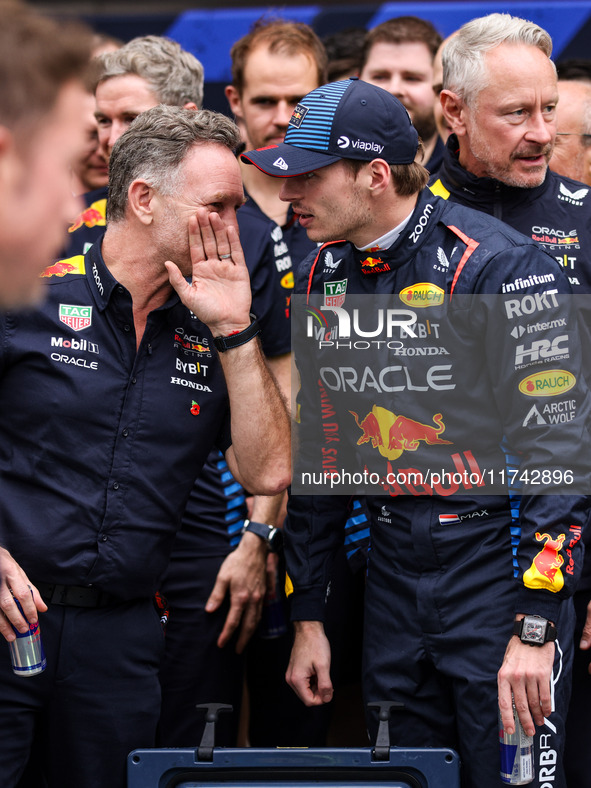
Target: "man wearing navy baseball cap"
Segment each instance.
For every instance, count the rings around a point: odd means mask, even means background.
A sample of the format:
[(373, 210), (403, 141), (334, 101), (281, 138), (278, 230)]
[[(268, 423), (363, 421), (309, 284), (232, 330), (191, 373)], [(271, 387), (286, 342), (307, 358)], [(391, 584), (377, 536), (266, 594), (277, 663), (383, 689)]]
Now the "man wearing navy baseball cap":
[(242, 158), (268, 174), (277, 177), (291, 177), (322, 168), (343, 158), (365, 161), (380, 157), (390, 164), (411, 164), (416, 157), (418, 146), (418, 135), (404, 106), (383, 90), (373, 90), (369, 84), (353, 78), (323, 86), (309, 93), (295, 108), (283, 143), (243, 154)]
[[(324, 85), (305, 96), (295, 108), (284, 143), (243, 154), (243, 159), (269, 175), (284, 179), (280, 197), (290, 203), (312, 240), (324, 243), (298, 267), (293, 302), (296, 327), (298, 294), (307, 312), (294, 348), (300, 377), (298, 440), (307, 475), (296, 457), (286, 532), (286, 554), (293, 587), (292, 612), (296, 634), (287, 680), (308, 706), (331, 701), (330, 651), (323, 624), (332, 555), (338, 548), (352, 495), (365, 494), (370, 520), (371, 547), (368, 562), (364, 641), (364, 693), (367, 701), (400, 700), (405, 706), (390, 717), (391, 743), (401, 746), (447, 746), (457, 748), (463, 761), (463, 788), (499, 788), (501, 771), (512, 771), (499, 761), (498, 706), (506, 733), (515, 731), (512, 696), (526, 734), (537, 735), (536, 752), (544, 754), (550, 734), (559, 785), (573, 620), (570, 598), (582, 564), (580, 532), (588, 517), (588, 490), (527, 489), (521, 501), (519, 531), (511, 532), (511, 507), (504, 483), (491, 488), (481, 471), (506, 467), (499, 442), (503, 434), (522, 459), (521, 473), (561, 464), (560, 456), (585, 457), (586, 411), (574, 314), (568, 297), (571, 288), (558, 263), (531, 240), (487, 215), (441, 199), (425, 188), (428, 172), (415, 160), (421, 144), (403, 105), (383, 89), (354, 79)], [(550, 348), (567, 340), (559, 326), (572, 326), (568, 354), (561, 353), (560, 366), (579, 403), (568, 426), (534, 418), (548, 403), (535, 381), (556, 372), (556, 355), (536, 353), (513, 319), (523, 298), (544, 304), (545, 323), (537, 325), (535, 338)], [(358, 294), (387, 294), (410, 319), (410, 325), (367, 330), (379, 323), (371, 299), (353, 320), (343, 321)], [(380, 484), (333, 488), (351, 446), (360, 470), (375, 469)], [(540, 573), (538, 557), (547, 538), (556, 566), (570, 567), (566, 572)], [(409, 481), (409, 468), (440, 468), (448, 483), (423, 475)], [(368, 712), (368, 726), (375, 740), (378, 712)], [(499, 294), (483, 302), (472, 294)], [(469, 474), (479, 468), (481, 485)], [(581, 469), (581, 478), (588, 484), (588, 469)]]

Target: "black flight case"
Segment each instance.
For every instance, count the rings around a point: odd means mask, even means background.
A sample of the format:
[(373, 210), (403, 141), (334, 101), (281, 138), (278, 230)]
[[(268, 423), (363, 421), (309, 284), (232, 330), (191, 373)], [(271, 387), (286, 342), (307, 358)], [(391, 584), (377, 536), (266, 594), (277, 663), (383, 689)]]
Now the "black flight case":
[(379, 702), (380, 722), (376, 746), (364, 748), (215, 748), (215, 725), (220, 711), (230, 711), (231, 707), (220, 704), (205, 704), (207, 721), (201, 744), (196, 748), (137, 749), (128, 756), (128, 788), (212, 788), (217, 785), (226, 788), (379, 788), (460, 788), (460, 759), (453, 750), (444, 748), (400, 748), (390, 746), (388, 727), (390, 709), (399, 704)]

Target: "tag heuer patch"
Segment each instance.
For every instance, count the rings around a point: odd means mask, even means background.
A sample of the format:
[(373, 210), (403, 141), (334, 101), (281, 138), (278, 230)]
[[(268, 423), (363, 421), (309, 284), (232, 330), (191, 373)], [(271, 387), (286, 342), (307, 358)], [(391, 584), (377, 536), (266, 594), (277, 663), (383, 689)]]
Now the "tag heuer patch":
[(324, 305), (330, 307), (339, 307), (344, 303), (345, 299), (347, 284), (347, 279), (334, 282), (324, 282)]
[(92, 320), (92, 306), (69, 305), (59, 304), (59, 320), (75, 331), (80, 331), (90, 327)]

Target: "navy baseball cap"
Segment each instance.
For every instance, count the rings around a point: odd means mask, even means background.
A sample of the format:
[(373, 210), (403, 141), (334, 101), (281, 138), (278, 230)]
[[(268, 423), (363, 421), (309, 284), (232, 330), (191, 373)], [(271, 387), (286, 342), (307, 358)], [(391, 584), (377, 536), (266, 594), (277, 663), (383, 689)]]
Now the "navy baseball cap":
[(369, 161), (380, 157), (390, 164), (409, 164), (414, 162), (418, 147), (418, 135), (405, 108), (399, 100), (383, 89), (353, 77), (346, 80), (329, 83), (310, 92), (297, 104), (288, 125), (288, 129), (283, 143), (243, 153), (240, 158), (269, 175), (277, 177), (292, 177), (316, 170), (342, 159)]

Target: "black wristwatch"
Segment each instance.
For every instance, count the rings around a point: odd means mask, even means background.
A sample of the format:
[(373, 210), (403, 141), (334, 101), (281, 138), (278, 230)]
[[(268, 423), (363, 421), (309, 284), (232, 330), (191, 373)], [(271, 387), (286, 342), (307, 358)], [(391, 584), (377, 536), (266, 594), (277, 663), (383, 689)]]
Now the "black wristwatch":
[(230, 349), (237, 347), (248, 342), (261, 332), (257, 317), (252, 313), (250, 313), (251, 324), (246, 329), (228, 336), (218, 336), (213, 338), (214, 345), (219, 352), (225, 352)]
[(519, 636), (521, 641), (526, 644), (540, 646), (544, 645), (547, 642), (555, 641), (557, 637), (557, 630), (555, 626), (546, 619), (536, 615), (525, 615), (523, 619), (514, 621), (513, 634)]
[(281, 551), (283, 544), (283, 534), (281, 530), (271, 525), (249, 520), (245, 520), (242, 533), (249, 532), (254, 533), (266, 542), (271, 552), (276, 553)]

